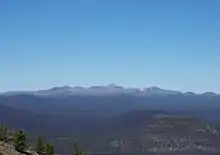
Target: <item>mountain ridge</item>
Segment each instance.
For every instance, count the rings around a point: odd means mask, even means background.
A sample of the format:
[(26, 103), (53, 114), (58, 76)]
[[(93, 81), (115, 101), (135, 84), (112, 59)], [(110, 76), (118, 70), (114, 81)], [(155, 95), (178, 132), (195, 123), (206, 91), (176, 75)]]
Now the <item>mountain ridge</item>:
[(197, 93), (191, 92), (183, 92), (176, 90), (171, 90), (165, 89), (155, 86), (146, 87), (142, 89), (139, 88), (129, 87), (118, 86), (114, 84), (109, 84), (111, 85), (101, 86), (82, 87), (80, 86), (63, 86), (53, 87), (49, 89), (32, 91), (11, 91), (0, 93), (0, 95), (15, 95), (26, 94), (40, 96), (73, 96), (71, 95), (91, 96), (120, 95), (125, 95), (146, 96), (163, 96), (174, 95), (195, 96), (195, 95), (202, 96), (219, 96), (220, 94), (219, 94), (212, 92)]

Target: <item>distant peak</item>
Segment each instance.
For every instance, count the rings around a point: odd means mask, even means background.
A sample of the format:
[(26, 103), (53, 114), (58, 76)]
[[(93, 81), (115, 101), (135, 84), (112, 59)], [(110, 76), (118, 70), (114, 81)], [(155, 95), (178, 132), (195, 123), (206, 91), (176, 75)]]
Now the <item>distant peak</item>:
[(105, 87), (110, 88), (116, 88), (125, 89), (121, 86), (118, 86), (114, 84), (110, 84)]
[(208, 96), (216, 96), (217, 94), (213, 92), (204, 92), (206, 93), (202, 93), (201, 95)]
[(117, 85), (116, 85), (112, 83), (112, 84), (107, 85), (107, 87), (117, 87)]
[(65, 85), (64, 86), (60, 86), (51, 88), (50, 90), (54, 90), (63, 89), (71, 89), (72, 87)]
[(190, 95), (188, 96), (192, 95), (190, 96), (197, 95), (193, 92), (187, 92), (183, 94), (186, 95)]

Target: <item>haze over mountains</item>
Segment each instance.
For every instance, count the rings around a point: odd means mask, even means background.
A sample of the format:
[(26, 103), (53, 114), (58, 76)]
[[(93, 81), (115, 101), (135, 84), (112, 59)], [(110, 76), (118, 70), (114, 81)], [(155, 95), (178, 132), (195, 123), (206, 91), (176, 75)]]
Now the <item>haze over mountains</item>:
[(115, 95), (126, 95), (145, 96), (149, 96), (156, 95), (160, 96), (173, 95), (182, 95), (191, 96), (195, 95), (210, 96), (215, 96), (220, 95), (213, 92), (205, 92), (201, 94), (197, 94), (192, 92), (183, 92), (175, 90), (166, 90), (155, 86), (147, 87), (143, 89), (135, 88), (127, 88), (120, 86), (115, 85), (113, 84), (109, 84), (111, 85), (104, 86), (100, 86), (82, 87), (78, 86), (72, 87), (68, 86), (54, 87), (50, 89), (46, 90), (28, 91), (13, 91), (2, 93), (0, 94), (3, 95), (10, 95), (27, 94), (39, 96), (53, 96), (55, 97), (76, 95), (85, 96), (90, 96)]

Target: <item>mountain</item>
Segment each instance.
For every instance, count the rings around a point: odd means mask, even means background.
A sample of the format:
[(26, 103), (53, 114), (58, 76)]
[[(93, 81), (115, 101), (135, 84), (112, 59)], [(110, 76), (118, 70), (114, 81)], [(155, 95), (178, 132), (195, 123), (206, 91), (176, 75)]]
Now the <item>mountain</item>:
[[(152, 133), (143, 133), (143, 131), (156, 122), (155, 117), (173, 116), (177, 117), (184, 116), (191, 117), (194, 119), (199, 119), (217, 126), (220, 124), (220, 95), (211, 92), (200, 94), (196, 94), (192, 92), (183, 93), (178, 91), (169, 90), (165, 90), (158, 87), (148, 87), (144, 89), (132, 88), (126, 88), (112, 84), (106, 86), (78, 87), (68, 87), (70, 86), (55, 87), (47, 90), (31, 91), (22, 91), (8, 92), (0, 94), (0, 122), (5, 124), (9, 127), (15, 129), (23, 129), (31, 135), (30, 140), (37, 135), (42, 135), (49, 141), (54, 143), (58, 152), (65, 152), (67, 146), (72, 139), (77, 139), (82, 147), (94, 151), (119, 153), (121, 148), (126, 152), (137, 151), (141, 143), (150, 144), (145, 139), (141, 139)], [(186, 134), (190, 136), (194, 134), (193, 130), (183, 134)], [(165, 135), (173, 136), (167, 131), (163, 131)], [(204, 135), (199, 133), (198, 137), (207, 137)], [(114, 146), (119, 144), (124, 144), (119, 148)], [(178, 132), (178, 126), (172, 133)], [(130, 142), (137, 144), (130, 146)], [(163, 126), (159, 125), (157, 131)], [(157, 149), (161, 146), (156, 145)], [(181, 123), (181, 120), (176, 121)], [(194, 125), (199, 127), (199, 124)]]
[(14, 91), (3, 93), (1, 94), (3, 95), (12, 96), (10, 95), (28, 94), (45, 97), (46, 96), (60, 97), (69, 96), (74, 96), (78, 95), (83, 96), (104, 96), (121, 95), (125, 95), (144, 96), (159, 96), (180, 95), (188, 95), (192, 96), (196, 95), (207, 96), (215, 96), (219, 94), (217, 94), (212, 92), (208, 92), (200, 94), (196, 94), (192, 92), (184, 93), (179, 91), (171, 90), (167, 90), (157, 87), (153, 86), (151, 87), (147, 87), (143, 89), (135, 88), (126, 88), (112, 84), (105, 86), (99, 86), (83, 87), (77, 86), (73, 87), (67, 86), (55, 87), (47, 90), (31, 91)]
[[(69, 116), (74, 115), (81, 115), (82, 113), (87, 117), (95, 117), (99, 118), (106, 117), (111, 117), (123, 114), (129, 111), (138, 109), (159, 110), (164, 110), (169, 112), (178, 111), (182, 111), (188, 114), (199, 113), (202, 111), (203, 115), (207, 116), (214, 112), (211, 118), (218, 118), (218, 111), (220, 111), (220, 95), (214, 95), (209, 93), (203, 94), (185, 93), (179, 94), (179, 92), (168, 91), (162, 90), (158, 88), (150, 88), (145, 90), (141, 90), (133, 88), (125, 88), (112, 85), (100, 88), (100, 87), (85, 88), (81, 87), (58, 87), (47, 90), (36, 91), (31, 93), (14, 93), (10, 95), (6, 93), (0, 96), (0, 105), (6, 105), (17, 109), (29, 111), (32, 113), (47, 114), (64, 114)], [(76, 95), (75, 91), (78, 93), (81, 91), (84, 95)], [(153, 95), (145, 95), (144, 92), (149, 94), (149, 92), (153, 92)], [(121, 90), (127, 91), (123, 94), (117, 92), (121, 92)], [(90, 94), (93, 93), (93, 95), (85, 95), (85, 94), (91, 91)], [(114, 94), (111, 91), (117, 89)], [(63, 93), (72, 95), (61, 95)], [(105, 91), (101, 92), (100, 89)], [(213, 119), (216, 121), (219, 119)], [(100, 96), (100, 91), (102, 94)]]
[(218, 94), (211, 92), (206, 92), (201, 94), (203, 96), (217, 96)]
[(56, 114), (38, 114), (23, 110), (19, 110), (8, 106), (0, 105), (0, 122), (5, 124), (12, 129), (22, 129), (29, 134), (28, 139), (30, 143), (35, 142), (35, 137), (40, 134), (48, 141), (54, 144), (57, 152), (60, 153), (68, 153), (68, 147), (73, 139), (77, 140), (83, 149), (92, 151), (95, 154), (142, 154), (158, 154), (163, 153), (179, 155), (187, 154), (192, 155), (200, 155), (204, 153), (204, 155), (219, 155), (220, 133), (218, 126), (194, 117), (178, 115), (172, 113), (159, 110), (133, 110), (123, 114), (109, 118), (93, 119), (86, 117), (85, 119), (83, 112), (81, 115), (71, 116)]

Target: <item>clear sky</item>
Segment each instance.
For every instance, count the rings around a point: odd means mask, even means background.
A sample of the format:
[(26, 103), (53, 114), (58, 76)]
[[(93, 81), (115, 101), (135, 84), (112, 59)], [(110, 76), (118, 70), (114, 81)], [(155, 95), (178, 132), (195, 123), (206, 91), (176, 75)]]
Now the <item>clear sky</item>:
[(104, 85), (113, 83), (127, 87), (131, 86), (133, 87), (160, 86), (167, 89), (175, 89), (185, 91), (193, 91), (197, 92), (210, 91), (220, 92), (220, 0), (0, 0), (0, 91), (43, 89), (62, 85), (79, 86)]

